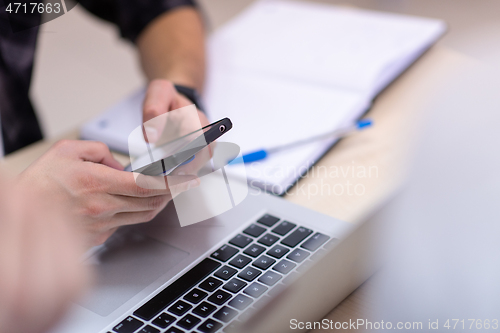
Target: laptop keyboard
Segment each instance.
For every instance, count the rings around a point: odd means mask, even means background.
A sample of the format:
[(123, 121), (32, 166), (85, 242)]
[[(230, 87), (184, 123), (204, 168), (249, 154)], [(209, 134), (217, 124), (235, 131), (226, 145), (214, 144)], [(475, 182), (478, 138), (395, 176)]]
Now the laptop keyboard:
[(219, 332), (231, 326), (231, 322), (243, 317), (242, 313), (253, 305), (287, 276), (302, 264), (305, 266), (308, 258), (328, 241), (330, 237), (271, 215), (266, 214), (241, 232), (156, 295), (113, 328), (114, 333), (174, 333), (197, 332), (208, 333)]

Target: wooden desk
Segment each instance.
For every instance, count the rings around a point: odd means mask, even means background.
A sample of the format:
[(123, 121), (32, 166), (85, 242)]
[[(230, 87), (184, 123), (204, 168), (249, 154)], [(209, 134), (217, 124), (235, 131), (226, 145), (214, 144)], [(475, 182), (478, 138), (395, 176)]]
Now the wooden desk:
[[(401, 184), (404, 178), (404, 172), (412, 137), (427, 100), (432, 97), (432, 93), (438, 85), (458, 67), (470, 60), (450, 50), (437, 47), (427, 53), (377, 98), (368, 116), (376, 122), (374, 127), (343, 140), (324, 156), (304, 179), (300, 180), (285, 198), (295, 203), (337, 218), (353, 223), (359, 223), (370, 216), (373, 210), (387, 200)], [(326, 318), (336, 321), (349, 321), (349, 319), (370, 318), (370, 314), (375, 305), (370, 300), (369, 292), (372, 278), (365, 283), (328, 314)], [(6, 158), (3, 168), (14, 175), (20, 172), (48, 149), (56, 140), (46, 140), (26, 148)], [(76, 130), (62, 137), (75, 140), (79, 135)], [(127, 157), (115, 154), (122, 163), (127, 163)]]

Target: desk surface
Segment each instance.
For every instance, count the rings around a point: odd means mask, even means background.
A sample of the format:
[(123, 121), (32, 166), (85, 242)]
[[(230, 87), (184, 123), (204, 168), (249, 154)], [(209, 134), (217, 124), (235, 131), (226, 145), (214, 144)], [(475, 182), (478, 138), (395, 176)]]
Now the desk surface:
[[(412, 137), (427, 100), (432, 97), (433, 88), (454, 70), (470, 60), (448, 49), (437, 47), (428, 52), (378, 97), (368, 115), (375, 123), (373, 128), (344, 139), (323, 157), (306, 177), (300, 180), (285, 198), (292, 202), (340, 219), (353, 223), (360, 223), (393, 194), (403, 181)], [(325, 317), (335, 321), (349, 321), (349, 319), (370, 318), (371, 309), (375, 306), (370, 300), (371, 278), (342, 302)], [(7, 157), (1, 168), (13, 175), (18, 174), (42, 154), (57, 140), (53, 139), (35, 144)], [(74, 139), (78, 138), (78, 130), (59, 138)], [(118, 160), (125, 164), (129, 158), (122, 155), (115, 154)]]

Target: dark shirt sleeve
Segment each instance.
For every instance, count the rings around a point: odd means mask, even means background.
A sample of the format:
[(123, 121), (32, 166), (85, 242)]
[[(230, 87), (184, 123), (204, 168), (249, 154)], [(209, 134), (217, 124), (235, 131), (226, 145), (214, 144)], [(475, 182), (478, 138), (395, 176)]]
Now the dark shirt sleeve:
[(92, 13), (101, 18), (115, 24), (119, 27), (122, 37), (134, 42), (145, 27), (158, 16), (170, 10), (183, 6), (195, 6), (194, 0), (78, 0), (81, 5)]

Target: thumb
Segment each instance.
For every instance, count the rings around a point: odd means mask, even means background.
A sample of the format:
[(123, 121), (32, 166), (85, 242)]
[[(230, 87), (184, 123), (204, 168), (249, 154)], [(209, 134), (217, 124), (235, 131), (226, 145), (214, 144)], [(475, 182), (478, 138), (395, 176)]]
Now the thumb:
[(166, 80), (153, 80), (148, 87), (144, 101), (143, 108), (143, 132), (145, 140), (151, 143), (156, 142), (160, 137), (165, 127), (166, 117), (160, 117), (161, 115), (178, 108), (177, 92), (173, 84)]

